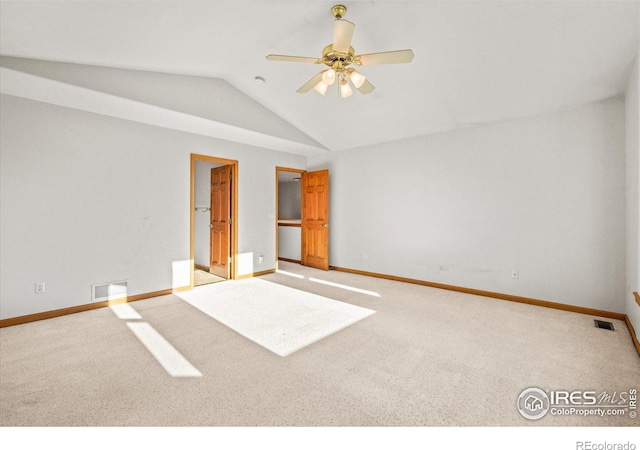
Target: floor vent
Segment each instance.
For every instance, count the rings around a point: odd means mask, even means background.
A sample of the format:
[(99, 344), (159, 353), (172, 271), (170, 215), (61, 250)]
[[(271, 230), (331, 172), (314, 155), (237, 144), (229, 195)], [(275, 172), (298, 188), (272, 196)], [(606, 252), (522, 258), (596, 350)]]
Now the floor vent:
[(104, 301), (118, 299), (127, 297), (127, 293), (128, 281), (118, 281), (116, 282), (112, 282), (92, 285), (92, 301)]
[(598, 319), (594, 320), (596, 328), (604, 329), (612, 331), (615, 331), (612, 323), (607, 321), (597, 320)]

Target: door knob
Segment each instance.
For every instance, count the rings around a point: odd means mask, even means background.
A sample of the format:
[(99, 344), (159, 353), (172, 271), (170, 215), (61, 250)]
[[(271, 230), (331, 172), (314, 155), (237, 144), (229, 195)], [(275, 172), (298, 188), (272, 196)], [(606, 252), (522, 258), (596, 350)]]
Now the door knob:
[(329, 225), (330, 224), (326, 223), (321, 226), (325, 227), (328, 227)]

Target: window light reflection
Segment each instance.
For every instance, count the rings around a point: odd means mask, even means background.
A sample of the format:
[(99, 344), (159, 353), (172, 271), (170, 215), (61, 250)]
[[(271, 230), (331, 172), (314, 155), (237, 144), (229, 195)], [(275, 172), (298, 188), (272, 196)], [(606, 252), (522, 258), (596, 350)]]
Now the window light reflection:
[(354, 287), (337, 283), (327, 281), (314, 278), (309, 278), (309, 282), (310, 281), (331, 286), (356, 292), (375, 297), (381, 297), (379, 293)]
[(203, 374), (192, 365), (161, 335), (149, 324), (145, 322), (128, 322), (127, 325), (134, 334), (149, 351), (169, 374), (174, 377), (201, 377)]
[(277, 273), (292, 277), (298, 278), (300, 279), (304, 279), (304, 276), (299, 274), (297, 274), (290, 272), (278, 269), (276, 272)]
[(128, 304), (126, 303), (119, 304), (112, 304), (108, 306), (114, 313), (118, 318), (125, 320), (133, 320), (142, 319), (139, 313)]

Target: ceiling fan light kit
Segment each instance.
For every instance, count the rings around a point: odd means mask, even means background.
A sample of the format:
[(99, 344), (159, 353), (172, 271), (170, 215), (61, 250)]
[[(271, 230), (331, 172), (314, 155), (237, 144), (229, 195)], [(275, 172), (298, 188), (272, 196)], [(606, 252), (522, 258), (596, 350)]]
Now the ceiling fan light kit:
[(326, 92), (328, 88), (328, 85), (325, 83), (321, 81), (314, 87), (315, 90), (322, 95), (324, 95)]
[(349, 85), (346, 78), (342, 78), (340, 84), (340, 93), (342, 97), (342, 98), (346, 98), (352, 95), (353, 91)]
[(328, 69), (324, 71), (323, 70), (322, 82), (326, 84), (327, 85), (332, 85), (335, 81), (336, 71), (333, 69)]
[(305, 93), (313, 89), (322, 95), (337, 81), (338, 91), (342, 98), (350, 97), (353, 93), (350, 83), (363, 94), (370, 94), (375, 88), (364, 75), (355, 70), (351, 65), (362, 66), (369, 66), (373, 65), (407, 63), (411, 62), (414, 56), (411, 49), (356, 55), (351, 42), (356, 25), (341, 18), (347, 13), (347, 8), (342, 5), (336, 5), (330, 10), (335, 18), (334, 24), (333, 43), (326, 46), (323, 50), (321, 58), (269, 54), (266, 59), (272, 61), (302, 62), (318, 64), (323, 64), (329, 67), (316, 75), (296, 91), (300, 93)]

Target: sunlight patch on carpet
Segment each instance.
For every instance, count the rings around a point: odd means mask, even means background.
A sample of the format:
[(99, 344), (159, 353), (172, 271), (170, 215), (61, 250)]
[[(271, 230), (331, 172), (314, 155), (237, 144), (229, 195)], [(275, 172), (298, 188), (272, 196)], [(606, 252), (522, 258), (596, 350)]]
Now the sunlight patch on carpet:
[(375, 313), (375, 311), (273, 283), (261, 279), (254, 278), (245, 280), (224, 282), (206, 286), (190, 291), (177, 294), (183, 300), (252, 341), (281, 356), (286, 356), (353, 324)]
[(192, 365), (161, 335), (150, 325), (145, 322), (127, 322), (127, 326), (156, 359), (165, 370), (173, 377), (201, 377), (203, 374)]
[(132, 320), (143, 319), (140, 315), (132, 306), (126, 303), (119, 304), (109, 305), (109, 307), (114, 313), (118, 318), (125, 320)]
[(362, 289), (346, 285), (310, 277), (309, 280), (310, 281), (330, 286), (348, 290), (359, 293), (376, 297), (380, 297), (380, 294), (376, 292)]

